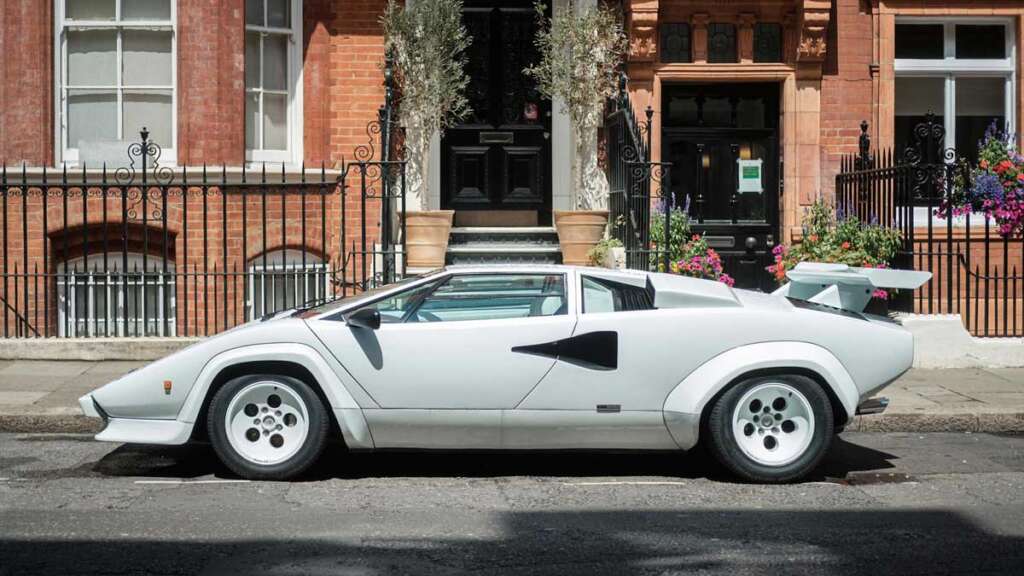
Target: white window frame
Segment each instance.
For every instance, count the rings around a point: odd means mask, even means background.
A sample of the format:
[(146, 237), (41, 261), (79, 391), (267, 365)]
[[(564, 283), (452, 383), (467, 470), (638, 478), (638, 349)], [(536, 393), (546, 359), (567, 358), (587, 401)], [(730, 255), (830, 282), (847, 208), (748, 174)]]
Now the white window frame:
[[(330, 288), (331, 277), (329, 265), (322, 257), (307, 251), (305, 268), (302, 263), (302, 249), (276, 249), (250, 259), (248, 271), (248, 294), (246, 305), (249, 318), (256, 318), (281, 311), (276, 309), (276, 277), (283, 276), (284, 282), (293, 282), (296, 301), (289, 304), (299, 306), (309, 303), (298, 301), (302, 288), (311, 275), (315, 281), (317, 275), (322, 276), (323, 283), (314, 282), (313, 287), (318, 293), (310, 295), (306, 293), (306, 300), (324, 301), (331, 295)], [(257, 300), (255, 295), (257, 282), (261, 288), (261, 295), (264, 295), (270, 311), (263, 307), (264, 296)], [(286, 293), (285, 306), (289, 305)], [(267, 277), (271, 280), (268, 289)]]
[[(896, 77), (927, 77), (944, 79), (944, 110), (934, 112), (943, 114), (945, 133), (944, 148), (955, 149), (956, 141), (956, 77), (1003, 77), (1005, 82), (1004, 95), (1004, 116), (1010, 132), (1016, 133), (1016, 66), (1017, 56), (1015, 24), (1013, 18), (983, 17), (947, 17), (939, 18), (917, 17), (898, 17), (895, 24), (944, 25), (944, 59), (906, 59), (894, 58), (894, 69)], [(1005, 26), (1006, 59), (957, 59), (955, 55), (955, 28), (957, 24), (977, 25), (998, 24)]]
[[(287, 108), (286, 150), (276, 150), (251, 149), (247, 146), (245, 152), (246, 161), (251, 163), (268, 162), (278, 162), (291, 164), (295, 166), (301, 163), (303, 156), (303, 66), (302, 57), (303, 39), (302, 0), (290, 0), (290, 29), (249, 25), (244, 13), (245, 33), (253, 32), (282, 34), (288, 36), (286, 62), (288, 67), (287, 74), (288, 91)], [(262, 136), (262, 111), (260, 111), (257, 127), (257, 135)], [(253, 89), (244, 87), (246, 102)], [(266, 22), (267, 2), (264, 2), (264, 22)], [(259, 68), (262, 76), (262, 52), (261, 48)], [(243, 75), (248, 62), (243, 62)], [(256, 138), (262, 147), (261, 138)]]
[[(79, 164), (79, 152), (78, 148), (70, 148), (67, 139), (67, 44), (65, 31), (69, 29), (78, 30), (89, 29), (94, 30), (117, 29), (116, 78), (118, 133), (126, 144), (139, 141), (139, 135), (134, 129), (126, 131), (123, 126), (123, 95), (126, 88), (122, 83), (122, 30), (171, 31), (171, 145), (162, 149), (160, 160), (161, 165), (172, 166), (176, 164), (178, 86), (177, 77), (177, 0), (170, 0), (171, 8), (170, 21), (153, 21), (121, 20), (121, 4), (127, 0), (115, 0), (115, 21), (65, 21), (65, 0), (54, 0), (54, 48), (55, 116), (58, 120), (55, 124), (55, 157), (58, 163)], [(129, 86), (128, 90), (166, 90), (167, 86)], [(99, 88), (109, 91), (110, 85)]]
[[(122, 274), (123, 252), (109, 252), (104, 269), (102, 254), (90, 254), (87, 264), (83, 256), (59, 263), (57, 273), (57, 307), (58, 337), (103, 336), (110, 334), (117, 337), (153, 335), (167, 337), (176, 336), (176, 277), (174, 261), (168, 259), (166, 277), (163, 270), (164, 262), (161, 256), (149, 255), (144, 259), (141, 253), (128, 252), (128, 274)], [(105, 302), (105, 317), (95, 317), (95, 308), (90, 307), (91, 316), (82, 321), (78, 319), (77, 287), (87, 287), (87, 298), (91, 304), (102, 298)], [(145, 317), (147, 293), (143, 285), (157, 288), (156, 312), (153, 317)], [(128, 304), (124, 276), (128, 276), (127, 283), (128, 294), (139, 290), (136, 312), (125, 320), (125, 308)], [(168, 298), (166, 331), (162, 303)]]

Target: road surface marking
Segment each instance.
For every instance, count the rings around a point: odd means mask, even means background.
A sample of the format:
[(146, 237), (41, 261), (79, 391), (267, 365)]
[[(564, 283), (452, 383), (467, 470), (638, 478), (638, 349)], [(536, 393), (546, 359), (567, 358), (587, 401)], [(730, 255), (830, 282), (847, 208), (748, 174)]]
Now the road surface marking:
[(215, 480), (138, 480), (133, 483), (138, 484), (159, 484), (168, 485), (191, 484), (224, 484), (245, 483), (249, 483), (249, 480), (239, 479), (219, 479)]
[(690, 483), (678, 481), (597, 481), (593, 482), (566, 482), (562, 484), (573, 486), (607, 486), (630, 485), (637, 485), (641, 486), (646, 485), (676, 485), (680, 486), (687, 485)]

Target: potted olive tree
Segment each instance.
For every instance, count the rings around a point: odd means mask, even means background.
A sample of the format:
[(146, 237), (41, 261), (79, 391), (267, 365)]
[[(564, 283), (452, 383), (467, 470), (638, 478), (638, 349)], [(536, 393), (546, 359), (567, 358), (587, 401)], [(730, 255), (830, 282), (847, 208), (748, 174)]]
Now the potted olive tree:
[(554, 219), (565, 264), (588, 264), (588, 253), (604, 235), (608, 218), (608, 186), (597, 160), (596, 139), (606, 101), (616, 93), (618, 86), (618, 72), (628, 43), (619, 18), (613, 8), (600, 4), (591, 8), (584, 8), (569, 0), (566, 6), (555, 11), (550, 19), (545, 15), (546, 7), (540, 3), (536, 5), (539, 23), (536, 41), (541, 60), (524, 71), (537, 81), (539, 91), (547, 97), (560, 102), (572, 125), (575, 148), (573, 158), (573, 195), (575, 210), (554, 212)]
[(430, 144), (433, 137), (467, 115), (471, 109), (465, 94), (469, 80), (465, 70), (465, 51), (471, 41), (462, 22), (462, 0), (417, 0), (401, 5), (390, 0), (381, 20), (385, 42), (385, 50), (392, 57), (398, 91), (398, 121), (406, 130), (407, 194), (406, 235), (407, 264), (411, 267), (436, 267), (443, 264), (454, 213), (449, 210), (428, 210), (429, 184)]

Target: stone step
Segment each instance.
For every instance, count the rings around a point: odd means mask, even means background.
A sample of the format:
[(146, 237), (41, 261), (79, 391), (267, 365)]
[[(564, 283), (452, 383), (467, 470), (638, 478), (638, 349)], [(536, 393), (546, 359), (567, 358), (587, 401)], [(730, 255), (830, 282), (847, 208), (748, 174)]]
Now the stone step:
[(502, 245), (517, 246), (558, 246), (558, 239), (554, 227), (520, 227), (516, 228), (504, 227), (457, 227), (452, 229), (449, 246), (481, 245), (496, 246)]
[(477, 252), (449, 251), (446, 257), (446, 264), (557, 264), (561, 264), (561, 253), (557, 251), (503, 251)]

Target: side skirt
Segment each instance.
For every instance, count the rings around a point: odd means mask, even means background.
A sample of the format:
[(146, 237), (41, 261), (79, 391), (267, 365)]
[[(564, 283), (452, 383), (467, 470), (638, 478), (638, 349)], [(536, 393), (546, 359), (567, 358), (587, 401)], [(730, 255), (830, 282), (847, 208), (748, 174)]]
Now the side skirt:
[(363, 411), (373, 437), (374, 446), (379, 449), (514, 450), (678, 450), (679, 446), (666, 426), (665, 417), (661, 411), (600, 412), (553, 410), (434, 410), (412, 409), (367, 409)]

